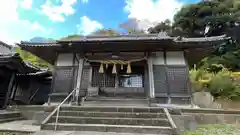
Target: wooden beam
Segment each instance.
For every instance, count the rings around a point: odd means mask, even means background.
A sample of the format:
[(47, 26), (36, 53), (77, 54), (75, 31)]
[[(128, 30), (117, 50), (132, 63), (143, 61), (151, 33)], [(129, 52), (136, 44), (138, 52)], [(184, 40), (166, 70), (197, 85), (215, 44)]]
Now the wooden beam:
[(77, 76), (76, 89), (76, 96), (75, 94), (76, 98), (76, 103), (79, 104), (79, 96), (81, 87), (82, 75), (83, 70), (84, 60), (85, 59), (81, 58), (77, 55), (78, 61), (79, 59), (78, 72)]
[(120, 55), (113, 57), (115, 56), (109, 55), (86, 55), (86, 58), (90, 60), (126, 60), (141, 59), (145, 57), (143, 56), (129, 55)]

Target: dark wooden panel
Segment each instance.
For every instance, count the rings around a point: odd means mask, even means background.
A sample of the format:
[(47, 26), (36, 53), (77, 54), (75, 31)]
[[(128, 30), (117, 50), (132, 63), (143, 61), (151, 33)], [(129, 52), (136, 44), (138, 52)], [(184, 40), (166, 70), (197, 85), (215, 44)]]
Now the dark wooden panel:
[(56, 70), (55, 78), (54, 82), (53, 91), (55, 93), (67, 93), (71, 91), (73, 87), (72, 88), (73, 84), (74, 70), (76, 68), (72, 67), (57, 67)]
[(169, 66), (167, 69), (167, 75), (169, 86), (170, 95), (171, 94), (188, 94), (189, 92), (189, 83), (188, 68), (185, 66)]
[(154, 83), (155, 93), (155, 97), (161, 97), (167, 95), (168, 91), (167, 82), (166, 74), (166, 70), (165, 66), (161, 65), (153, 65), (153, 71)]
[(90, 67), (88, 66), (84, 66), (83, 69), (81, 83), (81, 89), (87, 89), (89, 84), (89, 71)]

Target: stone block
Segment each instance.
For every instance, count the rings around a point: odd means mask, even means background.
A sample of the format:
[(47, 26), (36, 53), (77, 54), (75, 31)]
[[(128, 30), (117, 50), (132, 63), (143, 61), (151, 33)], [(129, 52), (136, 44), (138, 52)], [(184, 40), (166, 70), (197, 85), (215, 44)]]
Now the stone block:
[(33, 124), (39, 125), (43, 122), (42, 121), (46, 119), (47, 117), (51, 112), (37, 111), (39, 112), (35, 112), (32, 119), (35, 121)]

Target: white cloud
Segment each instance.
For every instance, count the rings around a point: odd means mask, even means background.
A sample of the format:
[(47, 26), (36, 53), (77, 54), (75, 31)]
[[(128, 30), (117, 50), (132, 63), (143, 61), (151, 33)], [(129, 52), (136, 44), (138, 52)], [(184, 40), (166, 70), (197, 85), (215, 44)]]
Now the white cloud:
[(75, 13), (75, 8), (74, 10), (73, 5), (78, 1), (76, 0), (61, 0), (61, 5), (53, 5), (55, 4), (51, 3), (51, 0), (47, 0), (46, 3), (41, 6), (41, 12), (49, 17), (50, 20), (55, 21), (61, 22), (65, 21), (65, 17), (66, 17)]
[(27, 9), (31, 9), (32, 7), (32, 0), (23, 0), (20, 4), (22, 8)]
[(88, 35), (95, 31), (99, 29), (102, 29), (103, 27), (103, 25), (98, 22), (94, 20), (90, 20), (87, 16), (84, 16), (80, 18), (80, 22), (81, 20), (80, 24), (77, 25), (77, 27), (79, 31), (79, 33), (83, 34), (84, 35)]
[(150, 0), (124, 0), (126, 1), (126, 5), (124, 9), (129, 15), (127, 16), (130, 18), (137, 18), (135, 19), (139, 20), (139, 27), (145, 29), (154, 25), (158, 22), (164, 21), (164, 20), (168, 19), (172, 20), (174, 15), (183, 5), (183, 3), (182, 3), (177, 0), (154, 0), (156, 1)]
[(88, 3), (88, 0), (81, 0), (83, 4), (84, 3)]
[(6, 0), (6, 1), (1, 3), (0, 6), (0, 40), (4, 42), (11, 43), (16, 42), (22, 40), (28, 40), (33, 37), (36, 36), (45, 35), (50, 34), (50, 30), (48, 30), (36, 22), (32, 23), (27, 20), (22, 20), (19, 18), (18, 11), (17, 12), (18, 7), (21, 7), (21, 3), (17, 0)]

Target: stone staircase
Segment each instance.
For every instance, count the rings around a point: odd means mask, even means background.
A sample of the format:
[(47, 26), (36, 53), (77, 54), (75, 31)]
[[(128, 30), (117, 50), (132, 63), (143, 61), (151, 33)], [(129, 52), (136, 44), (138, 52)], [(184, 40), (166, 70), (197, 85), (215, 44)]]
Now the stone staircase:
[[(172, 125), (167, 116), (166, 112), (163, 108), (143, 107), (102, 107), (96, 107), (90, 106), (86, 107), (76, 106), (65, 106), (61, 107), (58, 119), (57, 130), (78, 131), (87, 131), (110, 132), (118, 132), (133, 133), (154, 134), (171, 135), (176, 134), (176, 129)], [(46, 123), (41, 125), (42, 130), (55, 130), (56, 114), (54, 114)]]
[(0, 113), (0, 123), (11, 122), (12, 121), (21, 120), (25, 119), (21, 116), (20, 112), (13, 111), (9, 111), (1, 110)]
[(110, 106), (127, 107), (125, 106), (132, 107), (148, 107), (149, 105), (148, 99), (147, 98), (137, 97), (133, 98), (119, 97), (105, 97), (97, 96), (95, 97), (87, 97), (83, 103), (82, 102), (82, 106)]

